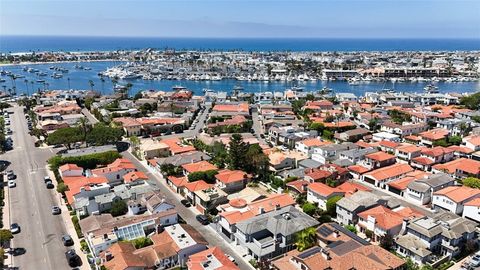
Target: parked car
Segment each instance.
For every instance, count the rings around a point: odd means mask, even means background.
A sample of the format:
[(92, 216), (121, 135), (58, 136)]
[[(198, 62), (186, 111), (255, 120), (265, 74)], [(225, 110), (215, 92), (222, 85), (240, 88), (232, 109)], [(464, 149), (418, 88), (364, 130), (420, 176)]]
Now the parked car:
[(74, 242), (70, 235), (63, 235), (62, 237), (62, 241), (65, 247), (66, 246), (70, 246), (74, 245)]
[(16, 179), (16, 175), (12, 172), (14, 171), (12, 171), (11, 170), (7, 172), (7, 178), (8, 180), (12, 180)]
[(470, 266), (475, 267), (479, 267), (480, 265), (480, 255), (474, 255), (470, 260), (469, 262)]
[(47, 189), (53, 189), (54, 187), (53, 183), (51, 182), (53, 181), (49, 181), (45, 182)]
[(191, 205), (190, 201), (186, 199), (184, 199), (180, 201), (182, 204), (183, 205), (186, 207), (190, 207)]
[(26, 253), (26, 249), (24, 248), (12, 248), (7, 252), (10, 254), (14, 256), (17, 256), (22, 255)]
[(196, 217), (197, 221), (198, 221), (203, 225), (207, 225), (209, 224), (209, 220), (208, 220), (207, 216), (203, 215), (197, 215)]
[(44, 176), (44, 181), (45, 183), (49, 182), (53, 182), (52, 181), (49, 176)]
[(12, 234), (15, 234), (20, 233), (21, 229), (18, 223), (12, 223), (10, 226), (10, 230)]
[(8, 182), (8, 186), (9, 188), (13, 188), (16, 187), (16, 182), (13, 180), (9, 180)]
[(74, 249), (71, 249), (66, 252), (65, 253), (66, 258), (69, 265), (69, 266), (74, 267), (81, 265), (81, 260), (79, 256), (76, 253)]
[(61, 214), (62, 211), (61, 208), (57, 206), (53, 206), (52, 209), (52, 213), (53, 215), (57, 215)]

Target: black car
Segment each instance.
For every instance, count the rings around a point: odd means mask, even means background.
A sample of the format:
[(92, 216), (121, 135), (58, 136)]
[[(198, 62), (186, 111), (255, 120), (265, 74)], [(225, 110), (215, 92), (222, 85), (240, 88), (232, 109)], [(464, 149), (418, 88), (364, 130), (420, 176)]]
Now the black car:
[(61, 214), (62, 211), (61, 208), (57, 206), (53, 206), (52, 209), (52, 213), (53, 215), (57, 215)]
[(189, 206), (190, 208), (191, 204), (189, 200), (185, 199), (184, 199), (179, 202), (183, 203), (181, 204), (188, 208)]
[(76, 254), (75, 250), (71, 249), (66, 252), (65, 253), (66, 258), (69, 265), (69, 266), (74, 267), (80, 266), (82, 264), (81, 261), (80, 257)]
[(53, 189), (54, 187), (53, 183), (51, 182), (53, 181), (48, 181), (46, 182), (45, 182), (47, 190), (48, 189)]
[(197, 215), (196, 217), (197, 221), (198, 221), (203, 225), (207, 225), (209, 224), (209, 220), (208, 220), (207, 216), (203, 215)]
[(26, 253), (26, 249), (24, 248), (12, 248), (14, 249), (10, 249), (8, 253), (14, 256), (17, 256), (22, 255)]
[(12, 223), (10, 227), (10, 230), (12, 234), (15, 234), (20, 233), (21, 229), (18, 223)]
[(62, 237), (62, 241), (65, 247), (66, 246), (70, 246), (74, 245), (74, 242), (70, 235), (65, 235), (63, 236)]

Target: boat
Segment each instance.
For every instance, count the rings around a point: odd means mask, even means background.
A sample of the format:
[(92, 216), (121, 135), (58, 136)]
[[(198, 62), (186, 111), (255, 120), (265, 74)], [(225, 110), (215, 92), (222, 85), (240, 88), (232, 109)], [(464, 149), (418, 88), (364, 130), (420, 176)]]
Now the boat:
[(13, 78), (17, 79), (20, 78), (25, 78), (25, 76), (20, 74), (15, 74), (17, 75), (13, 75)]
[(47, 76), (47, 73), (43, 72), (40, 72), (36, 75), (40, 76), (44, 77), (42, 76)]
[(2, 83), (6, 81), (5, 79), (1, 78), (0, 79), (0, 83)]
[(45, 83), (45, 80), (40, 79), (35, 81), (38, 83)]
[(360, 79), (356, 77), (351, 77), (353, 78), (348, 78), (347, 81), (349, 85), (359, 85), (360, 81)]
[(61, 73), (55, 73), (57, 72), (53, 73), (51, 77), (55, 79), (58, 79), (63, 77), (63, 74)]
[(428, 85), (424, 87), (425, 92), (430, 93), (438, 93), (439, 91), (438, 92), (438, 87), (432, 84), (428, 84)]
[(93, 68), (89, 67), (85, 67), (82, 69), (87, 70), (91, 70)]

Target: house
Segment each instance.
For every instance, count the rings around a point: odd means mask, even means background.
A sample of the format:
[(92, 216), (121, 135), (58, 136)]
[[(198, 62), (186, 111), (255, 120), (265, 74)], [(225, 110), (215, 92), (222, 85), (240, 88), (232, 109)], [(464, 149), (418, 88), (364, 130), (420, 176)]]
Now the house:
[(390, 154), (394, 154), (396, 150), (396, 148), (400, 146), (400, 143), (395, 142), (391, 141), (387, 141), (383, 140), (385, 141), (380, 141), (378, 144), (380, 148), (380, 150), (386, 152)]
[(405, 196), (407, 189), (408, 184), (416, 180), (421, 179), (429, 175), (430, 175), (430, 173), (417, 170), (414, 170), (401, 178), (392, 181), (387, 184), (387, 190), (391, 192), (401, 196)]
[(336, 188), (333, 188), (325, 184), (317, 182), (315, 182), (310, 184), (307, 188), (307, 201), (318, 205), (319, 209), (326, 210), (326, 204), (328, 199), (338, 196), (342, 197), (346, 194), (344, 192)]
[(189, 256), (187, 264), (187, 270), (203, 270), (208, 267), (211, 267), (212, 269), (225, 270), (241, 270), (235, 263), (231, 261), (228, 255), (224, 253), (220, 247), (213, 247), (203, 251), (199, 252)]
[(154, 269), (168, 269), (179, 266), (186, 266), (190, 256), (206, 250), (208, 243), (194, 228), (186, 224), (165, 227), (162, 232), (155, 234), (151, 237), (153, 244), (139, 249), (136, 249), (132, 243), (126, 242), (119, 242), (114, 244), (101, 254), (103, 265), (106, 269), (113, 270), (124, 270), (137, 269), (141, 270)]
[(368, 183), (376, 186), (377, 187), (386, 188), (386, 184), (387, 184), (391, 181), (398, 179), (402, 177), (408, 173), (413, 171), (413, 168), (406, 164), (395, 164), (393, 165), (374, 170), (366, 173), (361, 176), (361, 180)]
[(368, 147), (368, 148), (357, 149), (347, 150), (340, 153), (339, 154), (339, 159), (337, 160), (348, 160), (351, 165), (357, 164), (364, 160), (366, 155), (374, 153), (379, 151), (377, 149), (372, 147)]
[(473, 159), (459, 158), (443, 164), (437, 164), (432, 167), (432, 172), (436, 173), (439, 172), (443, 172), (448, 174), (457, 179), (461, 179), (469, 176), (480, 177), (480, 161), (474, 160)]
[(157, 158), (162, 157), (166, 157), (170, 155), (169, 149), (168, 145), (157, 140), (152, 139), (148, 139), (141, 142), (140, 148), (144, 158), (148, 160), (149, 159)]
[(361, 233), (365, 233), (367, 230), (372, 232), (372, 241), (376, 242), (380, 242), (382, 238), (386, 235), (395, 236), (399, 234), (402, 228), (402, 224), (404, 219), (415, 217), (424, 216), (410, 208), (401, 208), (401, 210), (395, 211), (388, 208), (382, 205), (379, 205), (374, 207), (358, 213), (359, 221), (358, 219), (357, 227)]
[(182, 165), (181, 168), (182, 167), (184, 171), (184, 175), (188, 176), (188, 174), (196, 172), (201, 172), (213, 170), (218, 170), (218, 168), (214, 165), (206, 161), (198, 161), (200, 162), (191, 163)]
[(123, 178), (125, 184), (129, 184), (131, 185), (144, 183), (144, 182), (149, 180), (147, 176), (144, 172), (138, 171), (133, 171), (124, 175)]
[(160, 142), (167, 145), (170, 153), (170, 155), (176, 155), (191, 152), (197, 150), (192, 146), (184, 143), (178, 138), (171, 138), (167, 139), (162, 139)]
[(91, 174), (95, 176), (102, 176), (106, 177), (111, 185), (115, 185), (120, 184), (123, 180), (124, 175), (128, 173), (133, 171), (137, 171), (137, 169), (133, 163), (130, 160), (122, 158), (117, 158), (113, 163), (109, 164), (105, 167), (95, 169), (91, 170)]
[(165, 164), (171, 164), (177, 167), (186, 164), (190, 163), (194, 163), (202, 161), (208, 161), (212, 158), (206, 154), (202, 152), (198, 151), (189, 151), (191, 152), (179, 153), (181, 154), (176, 154), (172, 156), (150, 160), (149, 161), (150, 164), (159, 171), (161, 171), (161, 166)]
[(419, 136), (421, 140), (420, 144), (430, 147), (432, 147), (434, 143), (447, 138), (450, 133), (449, 131), (445, 129), (437, 128), (438, 129), (434, 129), (427, 131), (419, 133)]
[(82, 176), (84, 169), (75, 164), (68, 164), (68, 163), (59, 167), (59, 171), (60, 177), (64, 178), (65, 177), (69, 177)]
[(365, 136), (369, 134), (370, 132), (369, 130), (362, 128), (357, 128), (349, 130), (339, 133), (335, 133), (334, 136), (335, 139), (340, 142), (355, 142), (361, 139)]
[(120, 124), (124, 131), (126, 137), (135, 136), (140, 136), (142, 133), (142, 127), (141, 123), (136, 120), (135, 118), (129, 117), (121, 117), (119, 118), (114, 118), (112, 121), (115, 123)]
[(92, 215), (80, 220), (79, 223), (86, 241), (94, 256), (98, 256), (101, 252), (106, 250), (112, 245), (120, 241), (124, 241), (133, 240), (141, 237), (145, 237), (151, 232), (155, 232), (158, 225), (166, 226), (178, 223), (177, 222), (177, 211), (172, 209), (173, 210), (164, 211), (154, 214), (147, 213), (142, 215), (128, 216), (114, 217), (110, 214)]
[(279, 151), (274, 151), (276, 152), (273, 152), (268, 155), (270, 167), (270, 170), (276, 172), (288, 169), (294, 168), (295, 166), (295, 159), (289, 156), (284, 153)]
[(248, 116), (250, 115), (249, 111), (249, 107), (248, 103), (243, 103), (233, 104), (224, 103), (226, 104), (216, 104), (212, 109), (212, 115), (219, 116), (232, 116), (239, 115)]
[(480, 223), (480, 198), (475, 198), (465, 202), (462, 216), (467, 219), (472, 220), (478, 223)]
[(141, 195), (141, 197), (140, 201), (146, 208), (149, 213), (153, 214), (174, 209), (175, 207), (172, 203), (167, 201), (160, 193), (156, 191), (152, 191)]
[(343, 225), (352, 225), (357, 224), (358, 220), (358, 213), (378, 205), (379, 197), (372, 193), (367, 191), (358, 191), (350, 196), (346, 196), (338, 201), (336, 205), (337, 221)]
[(433, 209), (443, 209), (459, 215), (463, 213), (464, 204), (469, 201), (476, 198), (480, 197), (480, 189), (472, 188), (464, 186), (448, 186), (433, 193), (432, 206)]
[(319, 162), (323, 164), (330, 162), (339, 158), (341, 152), (354, 149), (358, 149), (359, 147), (355, 144), (350, 142), (347, 142), (339, 144), (334, 144), (326, 145), (314, 148), (314, 151), (312, 155), (312, 159)]
[(186, 183), (184, 187), (184, 192), (185, 192), (184, 196), (192, 205), (196, 205), (197, 200), (196, 196), (196, 192), (205, 190), (210, 189), (214, 187), (214, 185), (208, 183), (203, 180), (197, 180), (199, 181), (190, 182)]
[(438, 259), (445, 256), (449, 259), (459, 254), (466, 243), (471, 240), (476, 241), (477, 235), (476, 227), (477, 223), (458, 216), (452, 213), (442, 211), (431, 217), (421, 217), (408, 221), (404, 221), (401, 235), (395, 239), (396, 251), (400, 255), (411, 258), (414, 262), (421, 265), (427, 263), (435, 265)]
[(372, 135), (372, 140), (375, 142), (385, 141), (400, 142), (400, 136), (398, 135), (386, 132), (378, 132), (373, 134)]
[(405, 194), (404, 192), (404, 197), (408, 200), (420, 205), (424, 205), (430, 203), (433, 197), (433, 193), (444, 188), (455, 184), (455, 179), (444, 173), (437, 174), (433, 174), (421, 179), (415, 180), (411, 182), (407, 185), (407, 190)]
[(189, 182), (186, 176), (178, 177), (173, 176), (169, 176), (166, 178), (166, 182), (169, 188), (170, 188), (175, 192), (181, 194), (185, 194), (185, 190), (184, 189), (186, 184), (189, 183)]
[(475, 151), (479, 151), (480, 149), (480, 136), (478, 135), (471, 135), (473, 136), (469, 136), (462, 139), (463, 144), (464, 143), (466, 147), (471, 149)]
[(240, 170), (231, 170), (225, 169), (219, 171), (215, 176), (216, 181), (216, 185), (225, 192), (230, 194), (244, 189), (251, 178), (252, 177), (245, 172)]
[(405, 144), (400, 146), (395, 149), (395, 156), (400, 160), (406, 161), (410, 161), (415, 158), (420, 156), (423, 148), (410, 144)]
[(321, 269), (338, 270), (350, 269), (363, 270), (399, 270), (404, 268), (405, 261), (386, 250), (376, 245), (372, 245), (355, 234), (335, 223), (324, 223), (317, 228), (317, 236), (319, 244), (312, 247), (302, 252), (295, 250), (290, 251), (283, 256), (273, 261), (270, 266), (277, 270), (317, 270)]
[(306, 139), (295, 143), (295, 149), (309, 157), (313, 154), (313, 149), (320, 146), (325, 145), (331, 144), (331, 143), (327, 141), (323, 141), (317, 138), (309, 138), (311, 139)]
[[(71, 206), (74, 202), (74, 196), (78, 194), (83, 190), (83, 192), (90, 193), (90, 191), (94, 191), (96, 187), (100, 187), (100, 184), (108, 184), (108, 179), (102, 176), (96, 177), (75, 176), (63, 177), (64, 184), (69, 188), (65, 193), (68, 202)], [(107, 193), (110, 188), (110, 185), (107, 185)], [(100, 192), (101, 191), (96, 191), (92, 193)], [(90, 195), (86, 197), (91, 197)], [(97, 195), (99, 194), (94, 194)]]
[(268, 196), (268, 197), (250, 202), (243, 198), (236, 198), (231, 200), (227, 206), (221, 206), (220, 209), (223, 212), (220, 212), (216, 221), (216, 227), (217, 231), (229, 239), (233, 241), (233, 233), (236, 229), (236, 224), (241, 221), (243, 221), (251, 217), (272, 211), (281, 209), (285, 207), (292, 206), (296, 204), (295, 200), (289, 194), (274, 194)]
[[(218, 206), (228, 202), (227, 195), (223, 190), (216, 186), (214, 186), (204, 189), (199, 189), (193, 192), (194, 194), (195, 200), (193, 204), (198, 211), (203, 214), (207, 214)], [(186, 187), (188, 190), (189, 186), (187, 183)]]
[(239, 222), (235, 225), (234, 240), (236, 245), (239, 245), (247, 249), (248, 254), (258, 261), (276, 257), (289, 251), (294, 249), (295, 238), (294, 235), (298, 232), (308, 228), (316, 226), (319, 224), (317, 220), (302, 212), (294, 206), (288, 206), (281, 209), (260, 214)]
[(437, 147), (422, 149), (420, 156), (412, 159), (410, 165), (415, 168), (425, 171), (430, 171), (432, 166), (439, 163), (444, 163), (449, 161), (454, 158), (454, 150), (450, 148), (440, 147), (442, 146), (437, 146)]
[(365, 159), (361, 162), (360, 163), (362, 166), (370, 170), (385, 167), (393, 164), (397, 161), (396, 160), (395, 156), (382, 151), (379, 151), (365, 155)]

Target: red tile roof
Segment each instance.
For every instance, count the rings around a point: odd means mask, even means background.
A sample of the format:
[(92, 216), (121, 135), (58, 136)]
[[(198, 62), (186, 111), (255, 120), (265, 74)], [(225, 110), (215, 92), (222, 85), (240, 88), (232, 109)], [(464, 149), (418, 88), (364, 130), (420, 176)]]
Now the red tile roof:
[(360, 184), (353, 182), (344, 182), (344, 183), (336, 187), (339, 190), (345, 193), (345, 196), (349, 196), (352, 195), (358, 191), (370, 191), (372, 190)]
[(230, 170), (226, 169), (218, 172), (215, 176), (216, 179), (221, 182), (225, 184), (227, 184), (235, 182), (243, 181), (251, 177), (245, 172), (240, 170)]
[(69, 190), (65, 192), (67, 199), (68, 203), (71, 204), (74, 202), (73, 197), (80, 192), (80, 190), (82, 187), (87, 189), (88, 191), (88, 186), (95, 184), (109, 183), (108, 182), (108, 180), (104, 177), (103, 176), (97, 177), (86, 177), (83, 176), (79, 177), (64, 177), (63, 179), (65, 184), (68, 188)]
[(449, 198), (457, 203), (460, 203), (466, 200), (480, 195), (480, 189), (476, 189), (464, 186), (449, 186), (435, 192), (434, 191), (434, 195), (441, 195), (445, 196)]
[(395, 156), (381, 151), (379, 151), (377, 152), (365, 155), (365, 157), (372, 160), (378, 161), (380, 162), (389, 160), (394, 159), (395, 159)]
[(214, 165), (206, 161), (200, 161), (198, 162), (181, 165), (183, 166), (181, 167), (189, 173), (204, 171), (214, 170), (218, 170), (218, 168)]
[(212, 110), (214, 111), (225, 112), (242, 112), (244, 113), (249, 112), (249, 107), (248, 103), (241, 103), (239, 104), (218, 104), (214, 106)]
[(377, 180), (378, 181), (382, 181), (389, 178), (398, 177), (403, 175), (414, 170), (414, 169), (407, 164), (395, 164), (390, 166), (389, 166), (378, 169), (365, 174)]
[(332, 194), (339, 193), (343, 196), (345, 192), (337, 188), (333, 188), (325, 184), (318, 182), (313, 182), (315, 183), (311, 183), (308, 187), (308, 189), (324, 197), (328, 197), (332, 195)]
[(59, 167), (59, 170), (62, 172), (73, 170), (82, 170), (84, 169), (75, 164), (67, 164), (69, 163), (65, 164)]
[(124, 182), (127, 183), (134, 182), (138, 180), (148, 180), (148, 179), (147, 175), (143, 172), (139, 171), (132, 171), (123, 176)]
[(192, 182), (185, 184), (185, 188), (192, 192), (198, 191), (205, 190), (214, 186), (213, 184), (209, 184), (207, 183), (203, 180), (197, 180), (199, 181)]
[(469, 159), (464, 158), (460, 158), (455, 160), (442, 164), (438, 164), (433, 166), (434, 169), (441, 171), (445, 171), (449, 173), (450, 174), (455, 174), (458, 169), (467, 173), (476, 175), (480, 174), (480, 161)]
[(375, 207), (359, 213), (358, 216), (365, 220), (367, 220), (369, 216), (375, 218), (375, 225), (385, 230), (388, 230), (401, 225), (404, 217), (400, 214), (389, 209), (382, 205), (380, 205)]
[(217, 258), (215, 259), (221, 264), (214, 270), (239, 270), (240, 268), (234, 264), (222, 250), (218, 247), (213, 247), (203, 251), (199, 252), (189, 256), (187, 264), (188, 266), (188, 270), (204, 270), (203, 262), (204, 263), (212, 257)]

